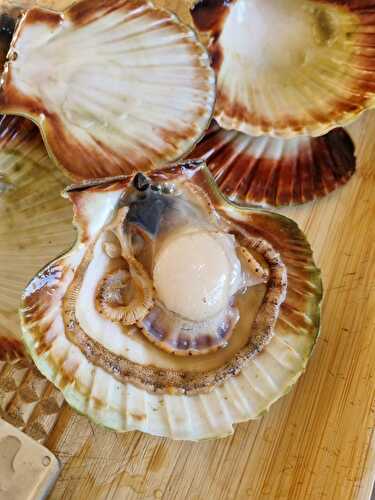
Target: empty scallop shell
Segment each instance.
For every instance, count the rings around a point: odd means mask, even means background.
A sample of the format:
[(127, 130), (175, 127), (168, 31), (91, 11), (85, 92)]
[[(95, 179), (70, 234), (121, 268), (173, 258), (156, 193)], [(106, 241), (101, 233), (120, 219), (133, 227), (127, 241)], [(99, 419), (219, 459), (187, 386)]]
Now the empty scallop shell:
[(21, 315), (23, 339), (40, 371), (62, 390), (69, 404), (98, 423), (119, 431), (138, 430), (160, 436), (189, 440), (227, 436), (233, 432), (233, 424), (258, 417), (291, 388), (305, 368), (318, 334), (320, 321), (321, 279), (312, 257), (311, 249), (295, 223), (280, 215), (260, 210), (235, 208), (220, 194), (209, 171), (198, 163), (187, 163), (164, 170), (151, 172), (148, 177), (152, 184), (166, 189), (179, 199), (190, 197), (200, 208), (210, 213), (213, 221), (223, 224), (250, 253), (263, 256), (269, 268), (268, 283), (254, 287), (239, 298), (240, 319), (227, 347), (214, 353), (191, 357), (178, 357), (159, 349), (138, 332), (116, 327), (108, 320), (98, 317), (93, 310), (96, 276), (101, 268), (105, 270), (111, 254), (115, 266), (119, 254), (112, 243), (102, 246), (101, 241), (134, 181), (131, 176), (86, 183), (70, 188), (66, 193), (74, 205), (75, 223), (78, 230), (78, 240), (70, 251), (47, 266), (30, 282), (23, 295)]
[(193, 30), (184, 24), (173, 14), (157, 7), (147, 0), (81, 0), (61, 13), (36, 7), (29, 9), (20, 21), (11, 45), (3, 77), (4, 82), (0, 100), (0, 110), (10, 114), (21, 114), (29, 117), (39, 125), (49, 153), (68, 175), (76, 179), (103, 177), (149, 169), (181, 157), (191, 150), (206, 128), (212, 115), (215, 97), (215, 76), (210, 66), (208, 54), (197, 38)]
[[(15, 251), (21, 260), (20, 247), (17, 247), (11, 235), (16, 230), (18, 235), (22, 231), (19, 225), (12, 231), (12, 220), (17, 219), (20, 224), (23, 216), (18, 212), (18, 220), (13, 212), (17, 209), (20, 201), (22, 211), (25, 207), (22, 203), (22, 196), (16, 200), (17, 188), (27, 196), (30, 196), (25, 185), (23, 170), (28, 170), (30, 165), (37, 166), (40, 170), (51, 167), (51, 162), (48, 156), (37, 126), (25, 118), (14, 116), (0, 116), (0, 238), (7, 242), (1, 249), (0, 264), (0, 290), (3, 296), (8, 298), (4, 315), (0, 323), (0, 360), (9, 359), (25, 355), (24, 346), (18, 335), (18, 321), (12, 305), (13, 300), (17, 305), (19, 291), (9, 284), (9, 275), (14, 268), (8, 264), (15, 260)], [(2, 71), (13, 35), (17, 20), (21, 14), (21, 9), (31, 6), (37, 2), (31, 0), (3, 1), (0, 7), (0, 67)], [(34, 260), (29, 256), (28, 261)], [(45, 0), (50, 3), (54, 0)], [(39, 203), (43, 197), (39, 197)]]
[(191, 157), (205, 160), (223, 193), (234, 203), (265, 206), (277, 206), (304, 203), (322, 197), (348, 182), (355, 172), (356, 162), (354, 145), (348, 133), (342, 128), (337, 128), (323, 136), (317, 138), (301, 136), (291, 139), (273, 138), (269, 136), (253, 137), (237, 131), (221, 129), (214, 121), (206, 135), (193, 152)]
[(210, 34), (209, 50), (218, 79), (218, 94), (215, 115), (220, 125), (227, 129), (235, 129), (251, 135), (269, 134), (288, 138), (298, 135), (322, 135), (336, 126), (351, 122), (363, 111), (375, 106), (375, 2), (315, 0), (199, 0), (191, 12), (198, 30)]

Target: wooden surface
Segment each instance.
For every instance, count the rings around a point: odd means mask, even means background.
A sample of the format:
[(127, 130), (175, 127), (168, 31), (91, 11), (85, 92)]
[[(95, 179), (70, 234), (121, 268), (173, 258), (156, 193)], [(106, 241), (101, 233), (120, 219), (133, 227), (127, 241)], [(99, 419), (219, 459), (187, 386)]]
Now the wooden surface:
[[(296, 220), (306, 232), (315, 252), (316, 261), (322, 269), (325, 291), (321, 336), (306, 373), (291, 393), (272, 407), (270, 413), (258, 421), (239, 425), (232, 436), (223, 440), (198, 443), (179, 443), (135, 433), (120, 435), (97, 427), (65, 406), (46, 444), (64, 464), (61, 476), (52, 494), (51, 499), (187, 499), (191, 500), (242, 499), (300, 499), (369, 500), (375, 475), (375, 205), (375, 111), (366, 115), (350, 129), (356, 141), (359, 161), (358, 172), (347, 186), (319, 202), (282, 211)], [(0, 329), (6, 334), (18, 332), (17, 308), (21, 289), (40, 267), (71, 244), (74, 234), (70, 224), (71, 207), (58, 196), (64, 181), (56, 171), (46, 168), (41, 169), (29, 162), (9, 176), (17, 188), (9, 196), (1, 214), (3, 221), (0, 233)]]

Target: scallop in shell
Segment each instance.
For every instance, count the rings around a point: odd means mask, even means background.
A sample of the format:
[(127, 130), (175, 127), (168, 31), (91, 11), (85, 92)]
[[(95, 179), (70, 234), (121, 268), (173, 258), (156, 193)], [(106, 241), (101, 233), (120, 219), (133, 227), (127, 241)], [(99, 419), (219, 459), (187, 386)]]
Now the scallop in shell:
[(375, 57), (375, 2), (315, 0), (199, 0), (191, 11), (197, 29), (210, 35), (209, 48), (218, 81), (218, 94), (216, 108), (216, 118), (221, 126), (227, 129), (235, 129), (250, 135), (270, 134), (289, 138), (298, 135), (322, 135), (336, 126), (351, 122), (364, 110), (374, 107), (375, 101), (374, 65)]
[[(78, 241), (70, 251), (47, 266), (31, 281), (23, 294), (21, 316), (23, 339), (37, 366), (62, 391), (69, 404), (98, 423), (119, 431), (139, 430), (156, 435), (193, 440), (232, 434), (234, 423), (257, 417), (288, 390), (304, 370), (319, 331), (321, 281), (308, 244), (295, 223), (280, 215), (252, 209), (240, 209), (229, 203), (219, 192), (207, 168), (200, 162), (188, 162), (146, 174), (89, 182), (69, 188), (64, 194), (73, 202)], [(128, 306), (138, 313), (132, 318), (123, 311)], [(109, 312), (102, 309), (103, 301), (110, 306)], [(120, 315), (111, 315), (118, 307)]]
[(175, 15), (144, 0), (82, 0), (60, 12), (34, 7), (25, 12), (13, 37), (3, 77), (3, 84), (0, 96), (0, 112), (28, 116), (39, 125), (49, 153), (69, 176), (78, 179), (102, 177), (150, 169), (183, 156), (191, 150), (206, 128), (212, 115), (215, 98), (215, 76), (210, 66), (208, 54), (197, 38), (193, 30), (181, 22)]
[(214, 121), (205, 136), (192, 153), (191, 157), (205, 160), (220, 188), (231, 201), (244, 205), (277, 206), (304, 203), (322, 197), (347, 183), (355, 172), (356, 165), (355, 148), (350, 135), (342, 128), (337, 128), (320, 137), (299, 136), (292, 139), (274, 138), (270, 136), (249, 136), (236, 130), (224, 130)]

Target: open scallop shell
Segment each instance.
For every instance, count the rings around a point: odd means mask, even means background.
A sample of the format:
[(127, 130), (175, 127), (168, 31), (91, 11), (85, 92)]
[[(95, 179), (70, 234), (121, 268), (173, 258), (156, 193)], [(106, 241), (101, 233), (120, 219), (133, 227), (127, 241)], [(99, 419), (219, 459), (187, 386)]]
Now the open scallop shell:
[(180, 22), (174, 14), (156, 7), (147, 0), (81, 0), (61, 13), (36, 7), (28, 9), (20, 22), (13, 38), (3, 78), (0, 108), (5, 113), (26, 115), (39, 125), (49, 153), (70, 176), (76, 179), (102, 177), (150, 169), (183, 156), (191, 149), (207, 127), (213, 111), (215, 96), (215, 77), (206, 51), (191, 28)]
[[(322, 291), (320, 275), (313, 261), (310, 247), (295, 223), (281, 215), (253, 209), (240, 209), (229, 203), (219, 192), (208, 170), (196, 162), (148, 173), (151, 182), (175, 188), (181, 193), (191, 193), (215, 209), (215, 217), (228, 224), (238, 238), (270, 259), (270, 277), (267, 285), (258, 285), (253, 304), (242, 311), (242, 327), (247, 339), (210, 355), (182, 358), (163, 352), (137, 333), (117, 333), (105, 323), (98, 324), (94, 331), (86, 331), (83, 316), (78, 327), (71, 299), (79, 306), (79, 296), (84, 297), (83, 291), (72, 297), (68, 291), (77, 276), (87, 291), (95, 287), (85, 270), (88, 251), (93, 251), (95, 270), (101, 265), (102, 249), (94, 243), (108, 225), (121, 200), (133, 181), (132, 176), (87, 183), (67, 189), (66, 194), (73, 203), (78, 239), (73, 249), (46, 267), (30, 282), (23, 296), (21, 315), (23, 339), (40, 371), (62, 390), (68, 403), (98, 423), (119, 431), (138, 430), (156, 435), (191, 440), (225, 436), (233, 432), (233, 424), (260, 416), (275, 401), (290, 390), (305, 368), (318, 334)], [(255, 322), (257, 335), (249, 337), (257, 311), (262, 311), (263, 319), (260, 323)], [(84, 309), (90, 308), (92, 301), (85, 296)], [(61, 314), (66, 307), (73, 312), (67, 318)]]
[(348, 133), (342, 128), (335, 129), (323, 136), (317, 138), (302, 136), (291, 139), (273, 138), (269, 136), (253, 137), (237, 131), (221, 129), (214, 121), (205, 136), (192, 153), (190, 157), (205, 160), (223, 193), (234, 203), (265, 206), (277, 206), (304, 203), (326, 195), (347, 182), (355, 172), (356, 162), (354, 145)]
[(218, 94), (216, 108), (216, 117), (220, 125), (227, 129), (235, 129), (251, 135), (271, 134), (275, 136), (290, 137), (303, 134), (316, 136), (324, 134), (336, 126), (351, 122), (363, 111), (375, 106), (375, 1), (289, 0), (199, 0), (192, 11), (193, 18), (199, 31), (210, 33), (209, 49), (218, 80)]

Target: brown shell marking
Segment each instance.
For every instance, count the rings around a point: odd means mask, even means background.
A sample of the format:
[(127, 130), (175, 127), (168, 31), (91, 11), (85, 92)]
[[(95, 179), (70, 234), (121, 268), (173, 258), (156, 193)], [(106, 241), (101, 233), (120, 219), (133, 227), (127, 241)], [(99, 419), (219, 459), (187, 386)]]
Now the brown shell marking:
[[(105, 16), (118, 16), (122, 23), (129, 19), (133, 21), (143, 16), (153, 34), (158, 26), (162, 31), (168, 29), (179, 41), (176, 47), (184, 47), (185, 55), (189, 54), (189, 62), (183, 63), (189, 68), (188, 75), (192, 81), (189, 87), (197, 103), (193, 109), (190, 99), (185, 105), (191, 111), (189, 120), (183, 120), (180, 112), (175, 116), (174, 125), (158, 122), (146, 113), (138, 116), (139, 111), (148, 107), (148, 96), (157, 95), (158, 89), (145, 95), (147, 99), (137, 111), (124, 109), (139, 127), (139, 122), (143, 122), (143, 129), (150, 135), (146, 138), (125, 126), (119, 127), (111, 122), (107, 125), (113, 127), (112, 136), (116, 135), (116, 141), (108, 139), (105, 135), (98, 134), (95, 127), (86, 129), (83, 125), (72, 125), (67, 118), (49, 104), (43, 101), (43, 97), (37, 93), (24, 93), (17, 84), (11, 59), (7, 62), (4, 77), (3, 91), (0, 95), (0, 109), (7, 113), (28, 115), (38, 123), (50, 154), (71, 178), (81, 180), (125, 174), (152, 169), (159, 165), (183, 156), (201, 136), (212, 114), (215, 96), (214, 87), (214, 76), (205, 50), (191, 29), (180, 23), (174, 15), (156, 7), (146, 0), (82, 0), (77, 2), (62, 13), (55, 12), (36, 7), (31, 8), (23, 18), (13, 39), (12, 48), (15, 53), (25, 49), (19, 47), (24, 37), (36, 26), (51, 26), (49, 42), (54, 39), (54, 34), (57, 30), (86, 29), (89, 24)], [(184, 95), (184, 87), (179, 78), (173, 88), (178, 88)], [(102, 106), (101, 102), (88, 95), (87, 99), (94, 99), (93, 109)], [(145, 85), (152, 83), (148, 77), (140, 82)], [(165, 111), (173, 116), (173, 105)], [(112, 99), (122, 99), (122, 94), (115, 94)], [(97, 124), (102, 119), (101, 115), (95, 118)], [(80, 134), (72, 133), (78, 126)], [(29, 87), (33, 87), (32, 80)], [(100, 123), (97, 128), (103, 127)]]
[(223, 26), (226, 17), (229, 13), (230, 4), (231, 5), (237, 0), (205, 0), (207, 1), (198, 0), (192, 8), (191, 13), (196, 26), (199, 31), (208, 31), (215, 35), (219, 34)]
[[(212, 64), (218, 76), (216, 111), (215, 115), (221, 125), (227, 129), (235, 129), (252, 135), (271, 134), (275, 136), (292, 137), (302, 134), (317, 136), (326, 133), (336, 125), (343, 125), (352, 121), (365, 110), (375, 106), (375, 54), (373, 50), (375, 43), (375, 0), (314, 0), (306, 3), (306, 9), (313, 16), (314, 30), (318, 45), (326, 44), (328, 52), (331, 46), (330, 41), (336, 41), (335, 26), (331, 19), (332, 14), (337, 15), (338, 23), (343, 30), (339, 48), (343, 56), (342, 61), (338, 59), (337, 54), (322, 62), (322, 66), (309, 73), (305, 68), (306, 64), (301, 65), (298, 83), (290, 82), (291, 76), (287, 72), (286, 79), (278, 86), (266, 78), (266, 83), (270, 82), (269, 89), (264, 89), (264, 82), (244, 84), (242, 80), (226, 88), (224, 84), (230, 78), (230, 74), (221, 75), (222, 63), (225, 57), (225, 48), (221, 43), (223, 28), (232, 8), (242, 0), (199, 0), (191, 11), (195, 26), (202, 33), (209, 35), (208, 49), (212, 59)], [(289, 111), (293, 102), (284, 90), (294, 85), (298, 86), (298, 110)], [(333, 69), (328, 66), (330, 61), (335, 65)], [(344, 59), (349, 53), (351, 60)], [(251, 32), (251, 18), (248, 25)], [(235, 96), (242, 93), (242, 99)]]
[(323, 136), (315, 138), (303, 136), (288, 140), (262, 136), (254, 137), (236, 131), (223, 129), (214, 121), (205, 136), (192, 153), (191, 157), (205, 160), (221, 190), (232, 201), (243, 205), (278, 206), (305, 203), (324, 196), (347, 183), (355, 172), (356, 166), (355, 148), (349, 134), (342, 128), (335, 129)]
[(7, 54), (9, 50), (11, 42), (16, 26), (17, 20), (21, 13), (21, 10), (16, 7), (10, 7), (4, 6), (0, 6), (0, 74), (3, 70), (6, 59)]
[(199, 32), (210, 32), (211, 38), (209, 45), (209, 51), (211, 59), (211, 64), (215, 71), (218, 72), (221, 66), (224, 57), (222, 48), (218, 40), (226, 18), (229, 13), (230, 5), (237, 0), (208, 0), (204, 2), (198, 1), (191, 10), (191, 14), (195, 25)]

